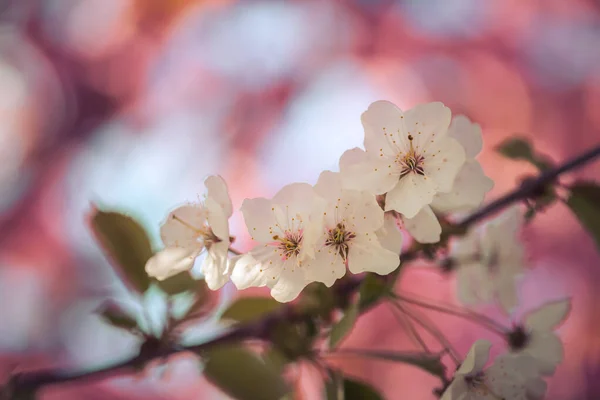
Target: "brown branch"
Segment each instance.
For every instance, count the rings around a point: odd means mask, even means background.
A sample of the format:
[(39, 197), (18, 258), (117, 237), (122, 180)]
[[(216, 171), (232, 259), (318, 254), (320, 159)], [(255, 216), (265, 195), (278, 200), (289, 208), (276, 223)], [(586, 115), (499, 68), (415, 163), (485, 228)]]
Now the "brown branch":
[[(92, 370), (78, 371), (71, 371), (52, 369), (17, 374), (12, 377), (4, 390), (9, 399), (14, 398), (23, 393), (31, 393), (43, 386), (82, 380), (86, 381), (104, 379), (119, 373), (134, 371), (138, 367), (153, 359), (166, 357), (172, 354), (188, 351), (198, 353), (216, 345), (252, 339), (268, 340), (270, 333), (276, 324), (282, 321), (300, 321), (311, 316), (298, 310), (294, 305), (288, 304), (280, 310), (270, 314), (256, 321), (239, 325), (211, 340), (195, 346), (175, 346), (147, 348), (145, 352), (143, 345), (139, 355), (131, 359), (112, 365)], [(577, 157), (554, 169), (543, 172), (535, 178), (527, 181), (522, 185), (467, 217), (456, 225), (461, 228), (467, 228), (482, 219), (518, 201), (529, 198), (546, 185), (555, 181), (558, 176), (581, 166), (600, 156), (600, 145)], [(338, 283), (334, 288), (338, 295), (346, 297), (352, 294), (362, 283), (363, 278), (355, 277)], [(405, 263), (415, 259), (420, 255), (420, 250), (416, 247), (402, 254), (401, 260)]]

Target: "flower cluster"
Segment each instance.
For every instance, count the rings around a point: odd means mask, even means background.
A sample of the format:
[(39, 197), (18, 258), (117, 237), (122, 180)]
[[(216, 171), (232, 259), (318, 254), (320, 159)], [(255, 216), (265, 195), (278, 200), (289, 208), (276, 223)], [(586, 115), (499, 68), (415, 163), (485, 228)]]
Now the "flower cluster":
[(547, 385), (543, 378), (552, 375), (563, 358), (563, 344), (553, 331), (566, 319), (570, 309), (570, 300), (566, 299), (547, 303), (524, 316), (522, 324), (515, 324), (514, 329), (507, 334), (508, 352), (497, 357), (489, 367), (485, 368), (488, 361), (491, 344), (488, 340), (479, 340), (474, 343), (462, 364), (457, 370), (451, 383), (442, 396), (442, 400), (467, 399), (496, 399), (535, 400), (544, 398)]
[[(356, 148), (346, 151), (339, 160), (339, 172), (323, 171), (316, 184), (292, 183), (284, 187), (272, 198), (244, 199), (241, 209), (249, 235), (256, 244), (250, 251), (229, 258), (230, 241), (228, 222), (233, 210), (225, 182), (218, 176), (210, 176), (205, 182), (207, 192), (203, 201), (178, 207), (168, 215), (161, 227), (161, 236), (166, 248), (150, 259), (146, 266), (147, 273), (160, 280), (191, 269), (197, 257), (204, 253), (203, 272), (208, 286), (215, 291), (231, 279), (236, 288), (268, 287), (273, 298), (281, 302), (293, 301), (309, 283), (318, 281), (330, 287), (349, 270), (353, 275), (369, 271), (385, 276), (399, 267), (402, 241), (401, 225), (418, 243), (436, 243), (440, 241), (442, 230), (441, 218), (448, 223), (457, 215), (478, 208), (493, 185), (476, 158), (482, 148), (481, 127), (462, 115), (452, 118), (450, 110), (439, 102), (419, 105), (404, 112), (388, 101), (376, 101), (364, 112), (361, 119), (365, 134), (364, 149)], [(529, 314), (511, 330), (503, 331), (509, 350), (486, 369), (491, 343), (484, 341), (476, 342), (443, 394), (442, 399), (539, 399), (545, 394), (546, 385), (543, 377), (552, 373), (563, 356), (562, 344), (553, 331), (566, 317), (570, 308), (568, 299), (550, 303)], [(496, 301), (510, 315), (518, 303), (517, 288), (518, 279), (523, 272), (524, 252), (519, 235), (523, 217), (521, 209), (515, 206), (497, 218), (469, 231), (462, 237), (450, 242), (447, 269), (457, 272), (458, 300), (468, 306)]]

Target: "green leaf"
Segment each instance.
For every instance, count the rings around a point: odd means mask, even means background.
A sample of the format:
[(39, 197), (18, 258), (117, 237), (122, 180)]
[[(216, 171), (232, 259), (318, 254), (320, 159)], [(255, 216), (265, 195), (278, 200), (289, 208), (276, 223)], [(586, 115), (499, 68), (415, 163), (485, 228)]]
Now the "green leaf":
[(221, 316), (221, 319), (227, 319), (239, 322), (248, 322), (259, 318), (264, 315), (272, 312), (282, 307), (282, 303), (278, 302), (270, 297), (244, 297), (237, 300), (226, 309)]
[(571, 193), (566, 203), (579, 220), (584, 227), (593, 237), (599, 250), (600, 248), (600, 186), (596, 183), (588, 181), (579, 181), (570, 187)]
[(145, 265), (147, 261), (153, 254), (150, 241), (143, 227), (130, 217), (116, 212), (107, 212), (95, 209), (91, 219), (92, 230), (107, 256), (113, 264), (132, 286), (140, 292), (146, 291), (150, 284), (151, 280), (145, 271)]
[(343, 316), (338, 323), (333, 326), (330, 334), (329, 343), (330, 348), (335, 348), (345, 337), (349, 333), (353, 327), (358, 317), (359, 313), (359, 306), (357, 303), (353, 303), (345, 311)]
[(198, 292), (205, 292), (208, 288), (203, 280), (196, 280), (191, 276), (189, 272), (185, 271), (161, 281), (156, 281), (161, 290), (170, 296), (189, 291)]
[(266, 364), (256, 355), (242, 346), (232, 344), (215, 347), (206, 352), (206, 360), (204, 368), (204, 373), (208, 380), (232, 397), (241, 400), (279, 400), (290, 391), (287, 385), (279, 373), (271, 366)]
[(262, 358), (266, 365), (268, 365), (276, 371), (281, 372), (290, 361), (290, 359), (283, 354), (280, 350), (275, 347), (271, 347), (262, 353)]
[(359, 350), (354, 349), (350, 350), (341, 350), (339, 354), (350, 354), (358, 356), (371, 358), (407, 364), (415, 366), (435, 376), (442, 378), (444, 377), (445, 369), (444, 365), (441, 362), (439, 355), (429, 353), (409, 352), (380, 351), (376, 350)]
[(360, 287), (359, 291), (360, 295), (359, 300), (359, 307), (362, 311), (367, 308), (377, 301), (388, 292), (389, 289), (385, 282), (377, 275), (372, 273), (367, 274)]
[(383, 396), (374, 388), (370, 385), (364, 382), (357, 380), (353, 378), (345, 377), (343, 383), (343, 388), (344, 400), (384, 400)]
[(510, 159), (527, 161), (535, 166), (541, 171), (547, 170), (553, 168), (553, 163), (547, 156), (536, 153), (527, 139), (520, 137), (509, 138), (496, 147), (496, 150), (501, 154)]
[(105, 322), (115, 327), (123, 329), (129, 331), (131, 331), (137, 328), (137, 322), (135, 317), (130, 315), (113, 302), (109, 301), (110, 302), (105, 303), (99, 312), (99, 314)]

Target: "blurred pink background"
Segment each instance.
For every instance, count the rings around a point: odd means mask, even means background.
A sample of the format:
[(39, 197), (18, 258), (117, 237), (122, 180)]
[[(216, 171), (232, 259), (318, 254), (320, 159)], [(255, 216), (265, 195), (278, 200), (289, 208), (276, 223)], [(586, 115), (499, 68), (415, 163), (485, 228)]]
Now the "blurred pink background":
[[(101, 322), (92, 312), (105, 297), (126, 296), (125, 291), (89, 234), (84, 218), (91, 201), (134, 215), (150, 229), (159, 247), (158, 226), (168, 209), (203, 192), (203, 177), (216, 172), (228, 181), (235, 208), (247, 197), (273, 194), (284, 184), (299, 181), (315, 183), (321, 169), (335, 169), (344, 149), (362, 145), (360, 115), (373, 100), (388, 99), (406, 109), (420, 102), (439, 100), (483, 125), (485, 145), (480, 160), (496, 185), (488, 200), (510, 190), (521, 176), (534, 170), (523, 163), (504, 161), (492, 148), (514, 132), (527, 135), (539, 149), (560, 162), (600, 142), (600, 2), (596, 0), (306, 0), (300, 1), (130, 0), (0, 0), (0, 326), (0, 372), (5, 378), (12, 369), (34, 369), (52, 365), (85, 369), (133, 354), (137, 341)], [(524, 232), (532, 269), (521, 288), (522, 312), (550, 299), (573, 295), (573, 313), (560, 331), (566, 345), (566, 359), (549, 383), (548, 400), (600, 399), (600, 259), (592, 241), (565, 207), (558, 204), (536, 219)], [(63, 385), (44, 389), (42, 399), (226, 399), (199, 376), (194, 358), (182, 355), (173, 360), (168, 378), (125, 378), (96, 383)], [(436, 380), (408, 366), (347, 358), (337, 365), (376, 386), (390, 399), (431, 399)], [(415, 349), (386, 307), (379, 307), (360, 320), (345, 346), (403, 350)], [(399, 287), (427, 297), (454, 302), (454, 280), (414, 267), (403, 278)], [(501, 345), (497, 338), (479, 328), (438, 314), (436, 321), (463, 353), (476, 338), (486, 337)], [(240, 214), (233, 215), (232, 230), (242, 251), (250, 246)], [(301, 399), (319, 399), (313, 371), (305, 371)], [(600, 163), (596, 162), (564, 179), (600, 177)], [(213, 322), (197, 327), (197, 339), (218, 330)], [(480, 310), (508, 325), (507, 319), (491, 306)], [(226, 300), (237, 294), (230, 285), (224, 291)]]

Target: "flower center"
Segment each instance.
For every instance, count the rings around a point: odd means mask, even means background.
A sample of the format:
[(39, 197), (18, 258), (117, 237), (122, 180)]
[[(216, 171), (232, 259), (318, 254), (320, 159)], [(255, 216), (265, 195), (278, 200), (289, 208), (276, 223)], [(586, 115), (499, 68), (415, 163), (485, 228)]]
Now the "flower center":
[(507, 341), (509, 345), (512, 350), (517, 351), (525, 348), (528, 343), (530, 339), (530, 335), (526, 332), (523, 326), (517, 325), (512, 331), (507, 334)]
[(336, 251), (342, 258), (345, 262), (347, 260), (349, 251), (349, 242), (357, 236), (353, 232), (347, 231), (343, 223), (338, 223), (335, 228), (328, 230), (328, 235), (324, 245), (333, 247)]
[(298, 231), (294, 232), (286, 231), (283, 238), (278, 235), (274, 235), (273, 239), (278, 242), (277, 247), (282, 251), (282, 255), (286, 260), (293, 256), (297, 256), (299, 254), (303, 237), (302, 232)]
[(214, 244), (221, 242), (222, 240), (216, 236), (207, 222), (199, 228), (196, 227), (183, 220), (177, 216), (173, 214), (172, 218), (177, 221), (191, 230), (195, 233), (196, 240), (201, 239), (206, 249), (208, 249)]
[(417, 154), (413, 146), (413, 136), (409, 134), (408, 138), (410, 142), (410, 148), (408, 152), (399, 154), (396, 158), (396, 162), (400, 165), (401, 169), (400, 178), (401, 178), (410, 173), (415, 173), (419, 175), (424, 175), (424, 157), (419, 154)]

